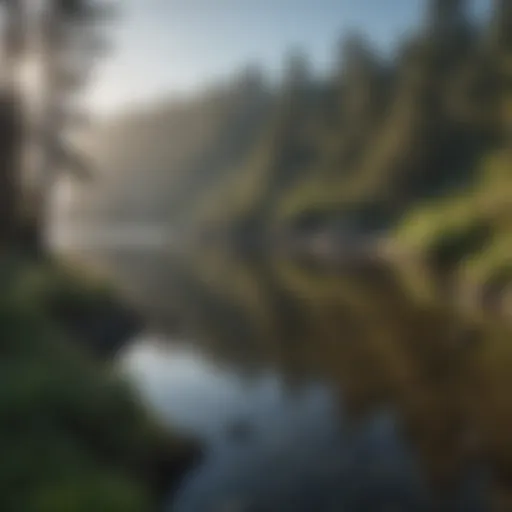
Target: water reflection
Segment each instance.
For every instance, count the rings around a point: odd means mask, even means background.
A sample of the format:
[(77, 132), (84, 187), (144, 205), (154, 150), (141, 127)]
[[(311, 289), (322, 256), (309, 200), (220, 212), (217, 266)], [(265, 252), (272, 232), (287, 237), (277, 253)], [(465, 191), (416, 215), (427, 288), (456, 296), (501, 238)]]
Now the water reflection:
[[(257, 378), (247, 378), (228, 367), (220, 368), (200, 355), (182, 348), (156, 346), (149, 337), (141, 339), (126, 357), (126, 366), (151, 404), (176, 427), (192, 432), (206, 443), (208, 449), (204, 463), (188, 479), (172, 510), (186, 512), (224, 510), (274, 510), (279, 511), (347, 510), (386, 510), (393, 505), (393, 510), (426, 510), (427, 499), (414, 461), (397, 432), (394, 417), (388, 410), (377, 411), (355, 428), (344, 421), (342, 405), (327, 384), (309, 382), (292, 394), (277, 373), (262, 372)], [(240, 421), (244, 422), (245, 435), (240, 439), (231, 428)]]
[(483, 320), (461, 319), (447, 308), (413, 301), (389, 267), (333, 269), (274, 258), (246, 263), (219, 253), (174, 258), (164, 253), (124, 254), (120, 252), (103, 260), (131, 297), (145, 311), (160, 339), (146, 338), (127, 354), (128, 368), (148, 398), (171, 423), (201, 437), (209, 448), (203, 465), (189, 476), (173, 509), (182, 512), (234, 510), (319, 511), (439, 510), (458, 511), (510, 510), (512, 474), (512, 402), (508, 394), (512, 380), (509, 370), (512, 360), (508, 329)]

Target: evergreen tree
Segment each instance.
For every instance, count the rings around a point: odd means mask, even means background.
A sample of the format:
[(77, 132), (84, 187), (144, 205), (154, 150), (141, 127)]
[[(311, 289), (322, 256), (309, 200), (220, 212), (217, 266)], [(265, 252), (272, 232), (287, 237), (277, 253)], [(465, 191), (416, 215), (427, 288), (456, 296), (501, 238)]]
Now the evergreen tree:
[(33, 251), (44, 252), (45, 238), (45, 225), (48, 221), (50, 210), (52, 190), (60, 170), (73, 171), (74, 175), (81, 179), (89, 177), (90, 167), (87, 158), (76, 151), (65, 139), (70, 124), (77, 116), (68, 106), (74, 93), (79, 91), (86, 82), (91, 65), (103, 48), (103, 41), (97, 31), (98, 22), (106, 16), (108, 4), (87, 0), (46, 0), (41, 13), (40, 28), (40, 40), (43, 80), (42, 101), (43, 109), (39, 135), (39, 142), (42, 156), (39, 168), (36, 172), (36, 180), (31, 198), (32, 202), (32, 217), (29, 222), (29, 238)]
[(11, 245), (17, 229), (21, 192), (21, 167), (23, 118), (22, 113), (22, 99), (20, 95), (20, 62), (24, 51), (26, 35), (25, 30), (25, 4), (20, 0), (3, 0), (1, 5), (4, 22), (4, 29), (2, 47), (0, 102), (0, 149), (2, 156), (0, 160), (0, 250)]
[(337, 129), (337, 147), (335, 160), (336, 164), (335, 172), (345, 172), (355, 165), (365, 144), (369, 141), (380, 121), (383, 113), (387, 92), (387, 87), (384, 70), (366, 40), (359, 34), (351, 34), (342, 40), (339, 51), (337, 81), (339, 123)]

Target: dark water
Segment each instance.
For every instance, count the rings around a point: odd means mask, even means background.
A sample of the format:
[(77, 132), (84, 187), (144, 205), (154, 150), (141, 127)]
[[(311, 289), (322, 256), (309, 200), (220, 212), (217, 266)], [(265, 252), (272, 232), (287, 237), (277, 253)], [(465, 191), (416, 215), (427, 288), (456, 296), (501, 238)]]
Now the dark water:
[(485, 323), (462, 321), (446, 308), (417, 304), (389, 269), (356, 267), (341, 269), (271, 258), (248, 262), (220, 253), (175, 256), (162, 252), (116, 252), (100, 259), (125, 292), (150, 319), (149, 330), (121, 355), (125, 367), (149, 402), (173, 426), (204, 441), (206, 449), (204, 461), (188, 475), (169, 508), (178, 512), (427, 511), (461, 511), (508, 510), (512, 462), (510, 374), (504, 363), (510, 352), (506, 330), (489, 331)]

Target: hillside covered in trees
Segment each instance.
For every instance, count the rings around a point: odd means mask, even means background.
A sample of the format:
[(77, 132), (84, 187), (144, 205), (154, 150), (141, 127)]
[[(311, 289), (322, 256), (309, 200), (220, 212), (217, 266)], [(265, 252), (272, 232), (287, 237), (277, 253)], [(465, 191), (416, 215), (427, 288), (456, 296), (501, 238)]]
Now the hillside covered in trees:
[(512, 166), (510, 140), (512, 117), (512, 4), (507, 0), (489, 1), (489, 15), (484, 19), (472, 18), (467, 0), (430, 0), (425, 3), (425, 16), (421, 27), (397, 45), (391, 58), (382, 58), (364, 35), (352, 33), (340, 43), (335, 67), (327, 78), (313, 75), (306, 57), (296, 52), (289, 55), (280, 88), (268, 86), (263, 73), (255, 71), (185, 103), (155, 106), (102, 126), (94, 136), (98, 158), (106, 173), (99, 185), (78, 193), (73, 211), (79, 216), (115, 219), (159, 219), (184, 228), (189, 233), (214, 234), (234, 240), (272, 240), (276, 236), (302, 236), (328, 229), (335, 233), (347, 228), (364, 233), (388, 233), (394, 244), (423, 253), (438, 270), (447, 271), (456, 268), (478, 280), (509, 274), (512, 243)]
[(263, 82), (263, 78), (256, 69), (247, 69), (230, 82), (213, 87), (201, 94), (181, 101), (163, 101), (132, 111), (98, 125), (87, 142), (97, 164), (98, 176), (90, 185), (77, 187), (69, 213), (78, 219), (99, 220), (160, 222), (169, 220), (175, 223), (185, 216), (201, 195), (216, 183), (227, 178), (231, 166), (244, 164), (245, 155), (264, 126), (272, 103), (272, 97)]

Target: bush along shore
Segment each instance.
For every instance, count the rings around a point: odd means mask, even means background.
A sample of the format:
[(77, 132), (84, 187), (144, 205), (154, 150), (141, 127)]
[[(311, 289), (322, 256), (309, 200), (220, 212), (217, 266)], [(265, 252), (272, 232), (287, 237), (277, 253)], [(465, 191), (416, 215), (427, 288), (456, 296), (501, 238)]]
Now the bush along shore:
[(88, 512), (92, 510), (130, 512), (155, 510), (166, 500), (181, 478), (200, 457), (200, 446), (162, 426), (137, 399), (137, 395), (121, 377), (113, 372), (110, 358), (141, 324), (139, 319), (104, 286), (53, 263), (31, 263), (15, 257), (0, 258), (0, 348), (1, 352), (0, 365), (0, 511), (5, 512)]

